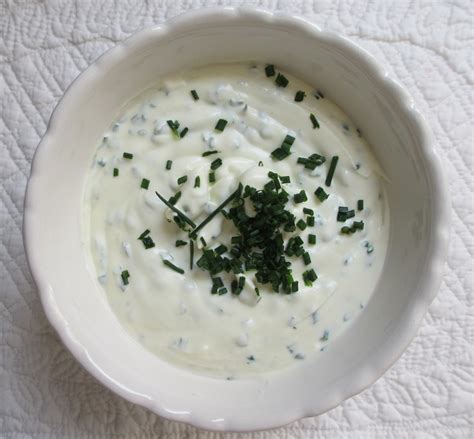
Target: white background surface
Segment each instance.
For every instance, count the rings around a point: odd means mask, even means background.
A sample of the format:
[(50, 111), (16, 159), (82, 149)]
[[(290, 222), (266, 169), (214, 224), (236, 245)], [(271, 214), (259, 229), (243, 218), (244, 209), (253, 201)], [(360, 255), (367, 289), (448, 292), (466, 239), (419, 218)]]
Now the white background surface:
[[(472, 1), (331, 1), (291, 0), (233, 1), (175, 0), (147, 2), (129, 0), (48, 2), (0, 0), (0, 370), (0, 437), (175, 438), (197, 439), (264, 438), (474, 438), (474, 411), (473, 204), (473, 153), (474, 5)], [(324, 27), (350, 37), (374, 54), (411, 93), (428, 119), (445, 162), (453, 203), (451, 247), (442, 288), (425, 318), (416, 338), (402, 357), (375, 385), (327, 414), (305, 420), (282, 429), (245, 435), (208, 433), (183, 425), (166, 421), (117, 397), (92, 379), (63, 347), (44, 316), (25, 258), (21, 233), (22, 209), (25, 187), (34, 150), (45, 130), (50, 114), (68, 84), (101, 53), (135, 31), (192, 8), (216, 4), (249, 4), (301, 14)]]

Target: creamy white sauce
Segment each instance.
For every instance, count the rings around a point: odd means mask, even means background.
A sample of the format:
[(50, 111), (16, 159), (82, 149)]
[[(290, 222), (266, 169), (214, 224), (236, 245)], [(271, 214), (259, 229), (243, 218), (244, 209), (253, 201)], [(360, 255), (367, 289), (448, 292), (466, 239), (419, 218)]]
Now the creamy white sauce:
[[(288, 88), (276, 87), (273, 77), (266, 77), (263, 65), (233, 64), (184, 72), (167, 79), (133, 99), (123, 108), (99, 145), (87, 179), (83, 207), (83, 226), (86, 243), (96, 267), (96, 275), (106, 294), (111, 307), (127, 331), (154, 354), (174, 364), (217, 376), (233, 378), (263, 371), (272, 371), (322, 355), (325, 348), (362, 310), (372, 294), (383, 264), (388, 240), (388, 216), (380, 170), (360, 132), (339, 108), (322, 96), (316, 98), (311, 87), (287, 74)], [(189, 240), (172, 220), (173, 214), (155, 195), (156, 190), (168, 198), (180, 190), (183, 194), (176, 205), (198, 224), (241, 183), (260, 188), (268, 181), (268, 170), (292, 178), (284, 188), (292, 195), (305, 188), (309, 201), (297, 205), (291, 199), (287, 206), (298, 218), (307, 218), (301, 211), (305, 207), (315, 210), (315, 225), (285, 236), (301, 235), (313, 262), (307, 267), (300, 257), (291, 258), (294, 279), (299, 281), (299, 292), (289, 295), (273, 293), (268, 285), (256, 284), (251, 272), (245, 274), (248, 280), (242, 294), (210, 295), (211, 283), (209, 274), (196, 267), (189, 269), (189, 246), (175, 247), (176, 239)], [(201, 233), (210, 248), (228, 243), (236, 230), (219, 214)], [(281, 161), (272, 160), (270, 154), (289, 133), (295, 137), (291, 156)], [(312, 172), (295, 162), (299, 156), (306, 157), (315, 152), (326, 157), (327, 161)], [(183, 138), (177, 140), (166, 123), (169, 118), (190, 129)], [(339, 205), (355, 209), (356, 216), (343, 223), (336, 220)], [(339, 160), (331, 186), (324, 185), (331, 158), (338, 154)], [(363, 219), (365, 228), (350, 235), (341, 235), (340, 228)], [(301, 273), (313, 267), (319, 276), (312, 287), (305, 287)], [(215, 171), (216, 183), (210, 184), (208, 178), (210, 163), (220, 156), (224, 164)], [(137, 237), (147, 228), (156, 246), (147, 250)], [(320, 185), (331, 195), (323, 203), (317, 199), (314, 192)], [(183, 276), (162, 264), (163, 258), (186, 270)], [(229, 121), (223, 133), (213, 129), (220, 118)], [(294, 102), (297, 89), (307, 92), (303, 102)], [(123, 270), (130, 272), (129, 285), (124, 285), (121, 276)], [(310, 112), (316, 115), (320, 128), (314, 128), (309, 118)], [(317, 245), (308, 245), (308, 233), (317, 235)], [(202, 152), (218, 149), (219, 153), (202, 158)], [(147, 190), (140, 187), (143, 177), (151, 181)], [(185, 175), (189, 178), (185, 184), (177, 185), (177, 179)], [(364, 199), (364, 210), (357, 211), (358, 199)], [(199, 239), (195, 252), (195, 261), (201, 256)], [(133, 160), (123, 159), (123, 152), (133, 153)], [(196, 90), (201, 99), (193, 100), (190, 90)], [(168, 159), (173, 161), (170, 171), (164, 168)], [(261, 300), (255, 295), (254, 286), (259, 286)], [(193, 187), (197, 175), (200, 179), (200, 188)], [(113, 177), (114, 167), (120, 175)]]

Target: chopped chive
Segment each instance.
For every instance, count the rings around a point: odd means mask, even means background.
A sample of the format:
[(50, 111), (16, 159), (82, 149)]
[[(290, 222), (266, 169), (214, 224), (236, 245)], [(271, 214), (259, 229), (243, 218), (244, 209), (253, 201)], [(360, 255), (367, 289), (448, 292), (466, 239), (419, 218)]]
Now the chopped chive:
[(183, 240), (176, 240), (175, 245), (177, 247), (179, 247), (187, 245), (187, 242)]
[(184, 183), (188, 180), (188, 178), (185, 174), (185, 176), (183, 176), (177, 179), (177, 184), (180, 185)]
[(149, 249), (155, 247), (155, 244), (153, 240), (150, 236), (146, 236), (140, 240), (142, 241), (142, 242), (145, 248), (145, 249)]
[(313, 245), (316, 244), (316, 235), (312, 234), (309, 234), (308, 237), (308, 243)]
[(242, 241), (242, 237), (240, 236), (235, 236), (231, 237), (231, 243), (234, 244), (240, 244)]
[(341, 229), (341, 233), (346, 234), (350, 234), (352, 233), (351, 228), (347, 226), (343, 226)]
[(355, 215), (355, 211), (353, 210), (349, 210), (346, 214), (346, 218), (349, 219), (354, 217)]
[(358, 211), (362, 211), (364, 208), (364, 201), (361, 199), (360, 198), (357, 202), (357, 207)]
[(180, 137), (179, 134), (178, 129), (180, 125), (181, 124), (177, 121), (167, 120), (167, 123), (175, 137), (179, 138)]
[(124, 152), (123, 154), (123, 158), (126, 159), (133, 159), (133, 155), (132, 153)]
[(170, 170), (172, 166), (172, 162), (173, 163), (171, 160), (167, 160), (165, 168), (166, 170)]
[(363, 230), (364, 228), (364, 222), (362, 221), (354, 221), (352, 227), (357, 230)]
[(151, 230), (147, 229), (136, 239), (141, 240), (147, 236), (150, 232), (150, 231)]
[(124, 285), (128, 285), (129, 284), (129, 280), (130, 275), (128, 271), (129, 270), (125, 270), (121, 272), (121, 278)]
[(200, 186), (200, 176), (197, 176), (195, 177), (194, 188), (199, 188)]
[(304, 207), (306, 208), (303, 208), (303, 213), (307, 215), (312, 216), (314, 215), (314, 211), (312, 209), (308, 208)]
[(265, 73), (267, 77), (271, 77), (275, 75), (275, 72), (274, 65), (270, 64), (265, 67)]
[(219, 119), (215, 127), (215, 130), (218, 131), (223, 132), (228, 122), (227, 120), (223, 119)]
[(289, 148), (288, 150), (284, 150), (282, 147), (275, 149), (271, 154), (271, 156), (275, 159), (280, 161), (287, 157), (292, 153), (289, 152)]
[(218, 158), (211, 162), (211, 163), (210, 167), (213, 171), (219, 168), (222, 164), (222, 159), (220, 158)]
[(240, 196), (243, 188), (241, 184), (239, 184), (238, 188), (228, 197), (204, 220), (197, 226), (196, 225), (194, 229), (189, 236), (192, 238), (197, 236), (198, 231), (202, 229), (206, 225), (228, 204), (236, 197)]
[(210, 172), (209, 175), (209, 182), (211, 183), (215, 183), (216, 179), (215, 176), (215, 172)]
[(196, 224), (183, 213), (168, 201), (157, 192), (155, 190), (155, 193), (162, 202), (168, 207), (176, 213), (179, 217), (181, 219), (187, 223), (192, 227), (195, 228)]
[(329, 196), (322, 187), (318, 187), (315, 192), (316, 197), (318, 198), (320, 202), (322, 202), (326, 200)]
[(296, 224), (299, 229), (303, 231), (304, 230), (305, 230), (307, 226), (306, 222), (302, 219), (300, 219)]
[(293, 283), (292, 281), (291, 288), (291, 292), (294, 293), (298, 292), (299, 288), (298, 283), (298, 281), (294, 281)]
[(184, 270), (178, 267), (172, 263), (168, 260), (163, 260), (163, 264), (176, 272), (180, 274), (184, 274)]
[(202, 157), (205, 157), (210, 155), (219, 153), (219, 151), (215, 150), (211, 150), (213, 151), (204, 151), (206, 152), (202, 153)]
[(264, 165), (262, 161), (259, 161), (258, 164), (259, 167), (263, 167)]
[(150, 180), (149, 180), (145, 178), (143, 178), (141, 182), (140, 188), (148, 190), (147, 189), (149, 188)]
[(285, 184), (289, 184), (291, 181), (289, 176), (280, 176), (280, 179), (281, 183)]
[(303, 91), (300, 90), (296, 92), (294, 100), (296, 101), (294, 102), (302, 102), (306, 95), (307, 94)]
[(348, 208), (344, 206), (340, 206), (338, 209), (337, 220), (338, 222), (342, 222), (346, 221), (347, 217), (347, 214), (349, 210)]
[(292, 136), (288, 134), (283, 141), (280, 147), (274, 150), (271, 154), (271, 156), (275, 159), (280, 161), (287, 157), (291, 154), (290, 150), (295, 140), (296, 139)]
[(204, 238), (201, 236), (200, 238), (201, 244), (202, 242), (203, 247), (207, 247), (207, 244)]
[(174, 206), (178, 201), (180, 198), (182, 194), (181, 191), (178, 191), (175, 195), (169, 198), (168, 202)]
[(199, 96), (197, 92), (196, 93), (196, 89), (195, 91), (194, 89), (190, 91), (191, 94), (194, 100), (199, 100)]
[(312, 283), (318, 278), (316, 272), (313, 270), (315, 269), (311, 269), (306, 271), (303, 273), (303, 279), (306, 286), (312, 286)]
[(283, 75), (284, 74), (278, 73), (276, 78), (275, 81), (275, 82), (277, 86), (285, 88), (288, 84), (289, 83), (288, 79)]
[(303, 190), (302, 189), (299, 193), (295, 194), (293, 198), (295, 203), (301, 203), (307, 201), (307, 196), (305, 191)]
[(221, 255), (226, 252), (227, 252), (228, 249), (227, 248), (225, 245), (222, 244), (213, 250), (219, 255)]
[(331, 160), (330, 166), (328, 172), (325, 182), (326, 186), (331, 186), (331, 184), (334, 174), (338, 161), (339, 157), (337, 156), (333, 156)]
[(309, 265), (311, 262), (311, 258), (308, 252), (304, 252), (306, 253), (303, 253), (303, 260), (305, 265)]
[(191, 271), (193, 269), (194, 259), (194, 242), (192, 239), (190, 242), (190, 267)]
[(184, 129), (180, 132), (179, 137), (182, 138), (186, 135), (189, 130), (188, 127), (184, 127), (186, 128), (182, 128)]
[(313, 113), (311, 113), (309, 117), (313, 125), (313, 129), (320, 128), (320, 125), (318, 121)]
[(311, 227), (313, 227), (315, 224), (315, 220), (314, 216), (308, 216), (306, 220), (307, 225)]
[(118, 168), (114, 168), (113, 171), (113, 177), (115, 177), (119, 176), (119, 170)]

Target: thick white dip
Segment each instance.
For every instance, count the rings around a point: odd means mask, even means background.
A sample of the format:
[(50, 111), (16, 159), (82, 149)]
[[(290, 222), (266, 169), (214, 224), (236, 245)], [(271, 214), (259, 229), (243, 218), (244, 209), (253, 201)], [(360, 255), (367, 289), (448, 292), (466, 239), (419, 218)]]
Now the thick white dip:
[[(115, 314), (131, 336), (162, 359), (198, 372), (226, 378), (236, 378), (257, 372), (272, 371), (323, 355), (335, 336), (348, 328), (367, 303), (374, 289), (384, 262), (389, 230), (387, 209), (380, 170), (360, 132), (340, 109), (306, 84), (284, 73), (289, 82), (288, 87), (277, 87), (274, 76), (267, 77), (263, 65), (233, 64), (188, 71), (164, 80), (127, 103), (99, 144), (87, 178), (83, 203), (83, 231), (87, 249), (94, 263), (97, 278)], [(299, 219), (307, 220), (302, 208), (314, 209), (314, 226), (284, 234), (285, 238), (300, 235), (312, 262), (306, 266), (301, 257), (291, 257), (293, 276), (300, 289), (294, 294), (273, 293), (270, 285), (257, 284), (251, 271), (242, 274), (248, 279), (241, 294), (211, 295), (211, 275), (195, 265), (191, 271), (189, 243), (176, 248), (176, 240), (190, 241), (188, 235), (177, 227), (171, 210), (154, 194), (156, 190), (167, 199), (181, 190), (176, 206), (198, 225), (241, 183), (261, 189), (268, 180), (269, 170), (290, 178), (292, 183), (283, 185), (291, 197), (286, 207)], [(232, 223), (219, 214), (200, 233), (210, 249), (222, 244), (230, 247), (230, 237), (237, 234)], [(279, 147), (287, 134), (295, 137), (290, 156), (280, 161), (272, 159), (270, 153)], [(326, 157), (326, 162), (312, 170), (297, 163), (297, 157), (307, 157), (315, 152)], [(336, 220), (339, 206), (355, 209), (355, 217), (342, 222)], [(324, 185), (332, 156), (339, 156), (331, 186)], [(309, 288), (303, 282), (302, 273), (312, 267), (319, 277)], [(350, 234), (341, 234), (341, 228), (362, 219), (365, 228)], [(181, 138), (174, 135), (166, 120), (180, 121), (179, 133), (187, 126), (187, 134)], [(147, 249), (138, 238), (147, 228), (155, 246)], [(210, 164), (218, 157), (223, 164), (215, 170), (215, 183), (209, 183)], [(292, 196), (304, 189), (309, 200), (295, 204)], [(314, 193), (321, 186), (330, 196), (321, 203)], [(202, 241), (198, 238), (195, 244), (194, 263), (202, 254)], [(181, 275), (162, 263), (168, 260), (185, 271)], [(222, 132), (214, 130), (219, 118), (229, 121)], [(304, 100), (296, 103), (295, 94), (300, 90), (306, 93)], [(308, 234), (316, 234), (317, 244), (308, 244)], [(126, 269), (130, 276), (125, 285), (121, 275)], [(216, 149), (219, 153), (203, 157), (202, 153)], [(150, 181), (148, 189), (141, 188), (143, 178)], [(312, 112), (320, 125), (316, 127), (310, 119)], [(196, 90), (200, 99), (194, 100), (190, 90)], [(357, 200), (363, 200), (364, 208), (358, 211)], [(181, 176), (187, 176), (186, 183), (176, 183)], [(124, 151), (134, 155), (131, 159), (123, 158)], [(172, 161), (171, 169), (164, 169), (168, 160)], [(195, 187), (196, 177), (200, 177), (200, 187)], [(254, 286), (259, 287), (260, 299), (255, 292)]]

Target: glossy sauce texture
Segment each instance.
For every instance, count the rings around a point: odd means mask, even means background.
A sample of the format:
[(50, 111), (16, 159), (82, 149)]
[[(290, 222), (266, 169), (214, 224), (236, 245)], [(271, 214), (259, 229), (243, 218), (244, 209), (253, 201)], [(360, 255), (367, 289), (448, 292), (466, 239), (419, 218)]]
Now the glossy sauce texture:
[[(87, 248), (94, 262), (97, 277), (105, 292), (112, 309), (129, 333), (158, 356), (177, 365), (215, 376), (236, 378), (258, 372), (276, 370), (321, 355), (328, 344), (360, 313), (372, 294), (384, 262), (389, 228), (381, 171), (361, 133), (340, 109), (309, 86), (285, 73), (289, 81), (288, 87), (277, 87), (274, 77), (266, 77), (263, 65), (231, 64), (184, 72), (163, 81), (126, 104), (100, 143), (87, 179), (83, 207), (83, 230)], [(173, 214), (155, 195), (156, 190), (167, 199), (179, 190), (182, 194), (176, 205), (198, 224), (241, 183), (260, 188), (269, 181), (269, 170), (291, 178), (285, 189), (292, 195), (305, 190), (309, 201), (297, 204), (290, 200), (287, 206), (299, 220), (308, 218), (302, 211), (304, 207), (315, 210), (315, 225), (285, 236), (301, 235), (312, 262), (306, 267), (300, 257), (291, 258), (294, 279), (299, 281), (299, 292), (289, 295), (272, 293), (268, 285), (256, 285), (251, 273), (246, 273), (247, 283), (241, 295), (212, 295), (209, 273), (189, 266), (190, 246), (175, 247), (176, 239), (189, 240), (172, 220)], [(228, 243), (236, 229), (219, 214), (201, 233), (209, 248)], [(295, 137), (291, 156), (281, 161), (272, 160), (270, 153), (281, 144), (287, 133)], [(315, 152), (326, 157), (326, 162), (311, 171), (296, 163), (298, 156), (306, 157)], [(339, 205), (355, 209), (356, 216), (343, 223), (336, 220)], [(364, 220), (364, 229), (349, 235), (341, 234), (340, 229), (355, 220)], [(331, 159), (336, 154), (339, 160), (331, 186), (327, 188), (325, 181)], [(319, 276), (311, 287), (305, 287), (301, 273), (312, 267)], [(166, 120), (180, 121), (179, 133), (186, 126), (188, 130), (183, 139), (174, 135)], [(147, 250), (138, 236), (147, 228), (156, 246)], [(215, 172), (216, 183), (209, 183), (210, 163), (218, 157), (223, 163)], [(331, 196), (321, 203), (313, 192), (320, 186)], [(185, 270), (184, 276), (162, 264), (166, 259)], [(223, 132), (213, 129), (220, 118), (229, 121)], [(302, 102), (295, 102), (295, 94), (300, 89), (307, 94)], [(124, 269), (130, 273), (129, 284), (124, 285), (121, 275)], [(317, 235), (316, 245), (308, 244), (308, 233)], [(309, 117), (312, 112), (316, 117), (320, 128), (314, 126)], [(201, 243), (198, 239), (194, 258), (199, 259)], [(150, 180), (149, 189), (140, 187), (143, 178)], [(364, 210), (357, 211), (358, 199), (364, 199)], [(203, 153), (212, 149), (220, 152), (203, 158)], [(192, 99), (191, 90), (197, 90), (199, 100)], [(133, 154), (133, 159), (123, 158), (124, 151)], [(171, 170), (165, 169), (166, 160), (172, 160)], [(187, 176), (186, 183), (176, 183), (181, 176)], [(254, 286), (259, 286), (260, 298), (255, 294)], [(195, 187), (196, 177), (200, 178), (200, 187)]]

